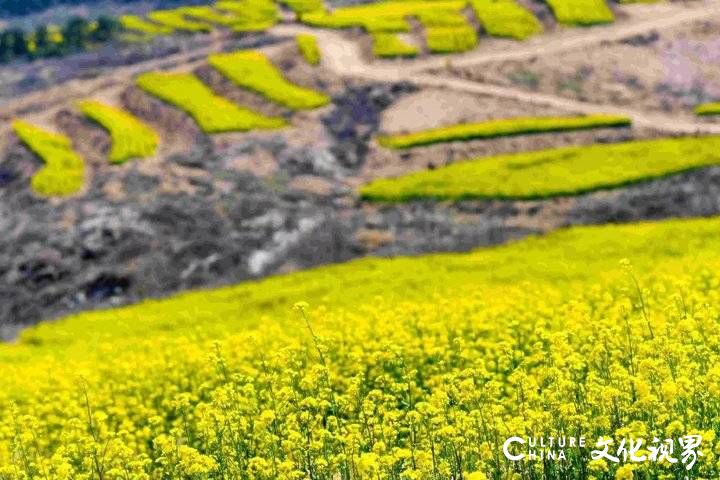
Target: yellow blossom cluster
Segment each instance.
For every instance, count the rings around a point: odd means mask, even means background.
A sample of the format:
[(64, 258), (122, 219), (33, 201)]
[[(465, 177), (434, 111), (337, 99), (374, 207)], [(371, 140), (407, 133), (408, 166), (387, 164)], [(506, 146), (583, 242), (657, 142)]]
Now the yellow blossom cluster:
[[(716, 478), (720, 475), (718, 430), (720, 409), (720, 219), (639, 225), (578, 228), (474, 253), (391, 260), (365, 260), (213, 291), (198, 292), (112, 311), (88, 313), (26, 331), (17, 344), (0, 347), (0, 479), (328, 479), (571, 479)], [(644, 463), (621, 465), (590, 459), (589, 451), (574, 448), (563, 462), (511, 462), (502, 455), (502, 443), (509, 436), (614, 436), (618, 438), (664, 438), (702, 434), (701, 457), (690, 472), (680, 464)]]

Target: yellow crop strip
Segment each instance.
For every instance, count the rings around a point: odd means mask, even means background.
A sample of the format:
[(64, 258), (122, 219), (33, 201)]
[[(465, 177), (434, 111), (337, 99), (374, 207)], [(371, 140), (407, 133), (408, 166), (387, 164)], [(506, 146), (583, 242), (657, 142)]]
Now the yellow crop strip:
[(226, 27), (232, 27), (242, 22), (240, 17), (230, 13), (224, 13), (207, 6), (188, 6), (186, 7), (181, 7), (176, 10), (186, 16), (200, 21), (206, 23), (220, 25)]
[(211, 55), (208, 60), (209, 64), (230, 80), (240, 87), (256, 92), (269, 100), (294, 110), (311, 109), (326, 105), (330, 100), (328, 96), (314, 90), (298, 86), (288, 81), (283, 75), (269, 60), (264, 54), (254, 51), (241, 51), (233, 53)]
[(29, 149), (44, 161), (45, 165), (41, 170), (32, 177), (31, 184), (34, 191), (40, 195), (48, 197), (60, 197), (72, 195), (79, 192), (82, 188), (85, 178), (85, 166), (83, 158), (73, 150), (72, 143), (66, 136), (45, 130), (40, 127), (17, 119), (12, 125), (15, 134)]
[(383, 146), (400, 149), (446, 142), (479, 139), (487, 139), (515, 135), (577, 130), (610, 127), (622, 127), (631, 125), (631, 119), (625, 116), (603, 115), (592, 115), (575, 117), (528, 117), (490, 120), (481, 122), (448, 126), (423, 131), (380, 137), (378, 142)]
[[(510, 436), (565, 435), (569, 426), (594, 444), (598, 436), (666, 438), (691, 432), (702, 435), (701, 456), (692, 472), (699, 478), (717, 478), (719, 441), (712, 427), (720, 391), (720, 313), (717, 286), (720, 282), (720, 219), (704, 219), (633, 225), (576, 228), (491, 249), (416, 258), (370, 259), (113, 310), (87, 313), (27, 330), (17, 344), (0, 346), (0, 474), (4, 479), (51, 478), (115, 478), (132, 479), (313, 478), (382, 478), (468, 478), (552, 478), (559, 464), (497, 462), (504, 440)], [(578, 478), (574, 472), (598, 472), (595, 478), (623, 478), (616, 463), (591, 461), (586, 451), (570, 449), (562, 466), (567, 478)], [(669, 463), (646, 462), (633, 465), (643, 478), (673, 476)]]
[(238, 17), (239, 22), (232, 27), (233, 31), (240, 32), (263, 31), (273, 26), (278, 22), (280, 17), (277, 5), (272, 0), (221, 0), (214, 5), (217, 10), (229, 12)]
[(324, 5), (322, 0), (280, 0), (280, 3), (284, 4), (294, 12), (299, 15), (306, 14), (306, 13), (322, 11), (324, 10)]
[(119, 17), (119, 21), (124, 29), (127, 30), (150, 36), (165, 35), (173, 33), (173, 29), (168, 27), (151, 22), (149, 22), (135, 15), (124, 15)]
[(161, 25), (177, 31), (181, 31), (193, 33), (206, 33), (212, 30), (211, 26), (207, 23), (186, 18), (182, 11), (179, 9), (177, 10), (158, 10), (150, 12), (147, 16), (148, 19)]
[(716, 115), (720, 114), (720, 103), (707, 103), (696, 106), (694, 110), (696, 114), (701, 116), (710, 115)]
[(139, 87), (148, 93), (159, 98), (184, 111), (194, 118), (201, 129), (206, 133), (217, 133), (235, 131), (245, 131), (255, 129), (270, 129), (285, 126), (285, 121), (281, 118), (269, 117), (237, 105), (226, 99), (217, 95), (192, 74), (178, 73), (150, 72), (137, 77), (137, 83)]
[(145, 158), (155, 155), (159, 141), (157, 133), (149, 126), (129, 113), (117, 108), (94, 101), (84, 101), (79, 104), (80, 110), (89, 118), (98, 123), (110, 133), (112, 140), (112, 145), (109, 157), (110, 162), (118, 164), (134, 158)]
[(479, 20), (487, 34), (491, 36), (506, 37), (520, 40), (524, 40), (543, 31), (543, 26), (533, 14), (522, 6), (515, 0), (471, 0), (471, 4)]
[(636, 141), (616, 144), (602, 144), (587, 146), (578, 146), (476, 159), (459, 162), (439, 169), (415, 173), (392, 179), (377, 180), (363, 187), (361, 194), (365, 199), (381, 201), (406, 201), (416, 199), (519, 198), (539, 198), (577, 194), (595, 190), (612, 188), (708, 166), (720, 164), (720, 136)]
[(558, 22), (563, 24), (570, 25), (586, 26), (606, 23), (610, 23), (614, 21), (614, 15), (612, 11), (608, 6), (605, 0), (546, 0), (550, 6)]
[(444, 12), (451, 11), (460, 12), (464, 7), (466, 2), (453, 0), (421, 1), (401, 1), (379, 2), (369, 4), (339, 8), (330, 13), (320, 12), (312, 12), (302, 16), (302, 21), (310, 25), (325, 28), (340, 28), (361, 27), (370, 32), (406, 32), (410, 30), (406, 17), (421, 15), (425, 12)]
[(472, 50), (477, 44), (478, 39), (476, 31), (469, 25), (452, 27), (440, 26), (430, 26), (425, 29), (427, 46), (430, 51), (434, 53), (457, 53)]
[(419, 52), (416, 47), (406, 42), (395, 33), (379, 32), (375, 33), (372, 33), (373, 45), (373, 55), (377, 57), (384, 57), (388, 58), (397, 57), (411, 57), (416, 56)]
[(319, 65), (321, 60), (321, 52), (318, 44), (317, 39), (314, 35), (306, 34), (300, 34), (296, 37), (296, 41), (298, 48), (298, 50), (308, 64), (315, 66)]

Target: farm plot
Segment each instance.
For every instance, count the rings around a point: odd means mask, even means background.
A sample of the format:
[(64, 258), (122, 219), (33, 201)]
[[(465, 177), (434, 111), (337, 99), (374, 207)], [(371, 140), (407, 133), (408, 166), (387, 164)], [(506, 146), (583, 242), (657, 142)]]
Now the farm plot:
[(84, 182), (85, 172), (85, 166), (83, 158), (74, 151), (70, 139), (63, 135), (45, 130), (39, 127), (21, 120), (15, 120), (12, 125), (14, 131), (21, 142), (46, 163), (44, 167), (32, 177), (31, 184), (34, 191), (40, 195), (48, 197), (73, 195), (81, 190)]
[(397, 33), (387, 32), (375, 32), (371, 34), (373, 43), (372, 51), (374, 56), (382, 58), (405, 57), (411, 57), (416, 56), (419, 52), (418, 48), (410, 44), (399, 37)]
[(210, 134), (224, 132), (279, 128), (285, 125), (285, 121), (280, 118), (272, 118), (239, 106), (222, 97), (217, 95), (192, 74), (150, 72), (137, 77), (137, 83), (139, 87), (148, 93), (184, 111), (194, 119), (203, 132)]
[(573, 147), (485, 158), (461, 162), (439, 169), (411, 174), (393, 179), (381, 179), (367, 185), (361, 189), (362, 198), (379, 201), (406, 201), (417, 199), (521, 198), (538, 198), (577, 194), (600, 189), (612, 188), (707, 166), (720, 164), (720, 137), (684, 138), (639, 141), (616, 144)]
[(401, 149), (437, 143), (464, 140), (497, 138), (505, 136), (535, 133), (566, 131), (607, 127), (617, 127), (628, 126), (632, 123), (629, 117), (605, 115), (593, 115), (595, 116), (572, 117), (537, 117), (502, 119), (469, 124), (462, 124), (406, 134), (380, 137), (378, 142), (384, 146), (397, 149)]
[(171, 34), (174, 30), (169, 27), (160, 25), (156, 23), (148, 21), (135, 15), (124, 15), (119, 17), (120, 23), (125, 30), (138, 33), (147, 36), (155, 36)]
[(84, 101), (79, 104), (80, 110), (89, 118), (98, 123), (110, 133), (112, 140), (112, 147), (108, 157), (111, 163), (120, 164), (134, 158), (143, 158), (153, 156), (156, 152), (159, 141), (157, 133), (149, 126), (129, 113), (117, 108), (94, 101)]
[(429, 51), (433, 53), (457, 53), (472, 50), (477, 44), (478, 38), (476, 30), (468, 25), (455, 27), (437, 26), (429, 27), (425, 29), (426, 40)]
[(720, 103), (707, 103), (696, 106), (694, 110), (696, 114), (701, 116), (720, 115)]
[(269, 100), (294, 110), (311, 109), (326, 105), (330, 100), (328, 96), (316, 91), (296, 85), (286, 80), (282, 74), (269, 60), (264, 54), (254, 51), (241, 51), (233, 53), (210, 55), (209, 64), (230, 80), (240, 87), (256, 92)]
[[(344, 471), (372, 472), (372, 478), (436, 478), (439, 470), (445, 478), (579, 478), (578, 473), (596, 468), (585, 451), (570, 449), (566, 460), (555, 464), (494, 461), (505, 439), (520, 432), (558, 431), (571, 424), (591, 435), (627, 436), (628, 425), (645, 437), (674, 438), (677, 432), (692, 431), (703, 437), (693, 472), (702, 478), (719, 478), (715, 453), (720, 445), (711, 424), (717, 412), (718, 375), (720, 330), (716, 285), (720, 284), (719, 222), (716, 218), (624, 226), (582, 227), (473, 253), (358, 261), (216, 290), (202, 291), (116, 310), (87, 313), (27, 330), (17, 344), (0, 345), (0, 424), (12, 426), (0, 429), (0, 472), (6, 479), (94, 477), (98, 469), (130, 478), (341, 478)], [(648, 479), (685, 474), (686, 463), (642, 462), (633, 471)], [(623, 467), (611, 462), (602, 465), (603, 478), (625, 478)]]
[(216, 9), (232, 13), (238, 17), (239, 22), (233, 26), (233, 31), (238, 32), (242, 32), (263, 31), (273, 26), (279, 21), (280, 15), (277, 5), (270, 0), (243, 0), (237, 1), (221, 0), (214, 5)]
[(477, 17), (487, 34), (491, 36), (511, 38), (518, 40), (524, 40), (543, 31), (542, 25), (536, 17), (529, 11), (523, 7), (514, 0), (471, 0), (471, 4)]
[(614, 20), (614, 15), (608, 6), (605, 0), (546, 0), (553, 12), (558, 22), (567, 25), (586, 26), (605, 23), (612, 23)]
[(191, 19), (195, 19), (203, 23), (218, 25), (226, 27), (233, 27), (241, 23), (242, 21), (241, 17), (235, 14), (226, 12), (224, 13), (207, 6), (188, 6), (179, 8), (176, 11)]
[(323, 11), (325, 7), (322, 0), (280, 0), (281, 4), (285, 5), (294, 12), (299, 15), (302, 15), (307, 13)]
[(382, 2), (336, 9), (332, 13), (318, 12), (307, 14), (302, 17), (302, 21), (308, 25), (326, 28), (343, 28), (360, 27), (369, 32), (408, 32), (410, 28), (406, 20), (407, 17), (422, 15), (426, 12), (430, 14), (441, 12), (460, 12), (464, 7), (466, 2), (450, 0), (439, 0), (430, 2), (416, 1), (404, 1)]
[(321, 60), (321, 52), (318, 44), (317, 39), (314, 35), (306, 34), (301, 34), (296, 37), (296, 41), (299, 53), (300, 53), (308, 64), (315, 66), (319, 65)]
[(147, 17), (148, 19), (160, 25), (171, 29), (175, 31), (180, 31), (194, 33), (206, 33), (211, 31), (212, 27), (207, 23), (188, 19), (181, 10), (159, 10), (148, 13)]

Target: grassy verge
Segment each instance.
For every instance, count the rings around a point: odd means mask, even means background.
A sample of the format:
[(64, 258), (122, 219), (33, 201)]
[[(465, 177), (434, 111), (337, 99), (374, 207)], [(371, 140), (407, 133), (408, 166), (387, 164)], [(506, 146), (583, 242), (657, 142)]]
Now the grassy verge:
[(416, 199), (523, 198), (538, 198), (579, 194), (585, 192), (616, 187), (707, 166), (720, 164), (720, 137), (685, 138), (639, 141), (616, 144), (572, 147), (484, 158), (460, 162), (440, 169), (415, 173), (393, 179), (377, 180), (362, 188), (362, 198), (378, 201), (406, 201)]
[[(703, 436), (702, 454), (692, 472), (703, 478), (718, 478), (720, 469), (713, 456), (720, 445), (711, 426), (717, 410), (720, 327), (716, 287), (720, 282), (720, 220), (701, 220), (636, 225), (576, 228), (506, 246), (470, 253), (394, 259), (370, 259), (104, 312), (87, 313), (27, 330), (18, 344), (0, 346), (3, 369), (0, 386), (0, 428), (0, 472), (5, 479), (96, 477), (98, 470), (120, 478), (340, 478), (343, 471), (373, 472), (371, 478), (437, 478), (437, 470), (448, 472), (446, 478), (507, 478), (578, 478), (595, 467), (584, 450), (568, 449), (566, 461), (553, 465), (541, 461), (526, 469), (493, 458), (506, 438), (535, 431), (564, 432), (568, 425), (576, 425), (594, 446), (598, 436), (625, 438), (629, 426), (647, 441), (695, 432)], [(635, 468), (645, 478), (662, 478), (671, 467), (646, 461)], [(617, 464), (602, 465), (603, 478), (622, 478)]]
[(614, 15), (608, 6), (605, 0), (546, 0), (550, 6), (558, 22), (564, 24), (569, 25), (588, 26), (597, 24), (610, 23), (614, 22)]
[(277, 128), (286, 124), (282, 118), (272, 118), (239, 106), (222, 97), (217, 95), (192, 74), (151, 72), (142, 75), (137, 78), (137, 83), (139, 87), (148, 93), (184, 111), (194, 118), (201, 130), (206, 133), (215, 133), (261, 129)]
[(316, 108), (327, 104), (331, 100), (328, 96), (316, 91), (296, 85), (286, 80), (280, 71), (262, 53), (253, 51), (241, 51), (234, 53), (210, 55), (209, 60), (210, 65), (240, 87), (254, 91), (269, 100), (295, 110)]
[(491, 120), (477, 123), (456, 125), (405, 134), (380, 137), (378, 142), (383, 146), (397, 149), (401, 149), (438, 143), (462, 140), (487, 139), (515, 135), (599, 128), (604, 127), (621, 127), (630, 125), (631, 121), (628, 117), (607, 115), (592, 115), (594, 116), (570, 117), (534, 117)]
[(52, 197), (60, 197), (72, 195), (80, 191), (84, 183), (85, 167), (83, 158), (73, 150), (71, 141), (63, 135), (48, 131), (24, 121), (16, 120), (12, 125), (14, 131), (18, 138), (34, 153), (43, 160), (45, 166), (32, 177), (31, 184), (33, 190), (41, 196)]
[(80, 110), (89, 118), (98, 123), (110, 133), (112, 140), (112, 145), (109, 157), (111, 163), (123, 163), (134, 158), (143, 158), (153, 156), (156, 152), (159, 141), (158, 135), (151, 127), (127, 112), (99, 102), (91, 101), (84, 101), (79, 104)]

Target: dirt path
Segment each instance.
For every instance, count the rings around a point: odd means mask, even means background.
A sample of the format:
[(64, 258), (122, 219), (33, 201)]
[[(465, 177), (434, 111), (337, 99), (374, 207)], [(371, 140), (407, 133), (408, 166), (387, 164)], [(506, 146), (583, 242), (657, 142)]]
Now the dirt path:
[[(577, 113), (607, 113), (629, 115), (639, 126), (648, 126), (670, 133), (684, 134), (693, 133), (720, 133), (720, 126), (679, 120), (675, 117), (636, 110), (581, 102), (560, 97), (469, 81), (438, 74), (429, 75), (426, 70), (439, 69), (451, 64), (455, 67), (461, 67), (505, 60), (519, 60), (584, 48), (604, 42), (618, 40), (630, 36), (668, 28), (720, 14), (720, 0), (695, 1), (691, 6), (670, 4), (637, 5), (632, 7), (632, 17), (606, 26), (598, 26), (587, 29), (570, 28), (537, 37), (522, 43), (504, 42), (483, 46), (466, 54), (449, 55), (399, 61), (381, 61), (365, 62), (358, 43), (348, 40), (341, 32), (312, 28), (297, 24), (284, 24), (271, 28), (270, 33), (282, 36), (293, 36), (299, 33), (310, 33), (318, 37), (323, 54), (323, 65), (342, 76), (363, 78), (378, 81), (410, 81), (421, 85), (446, 88), (513, 99), (550, 106)], [(226, 35), (216, 33), (208, 46), (194, 50), (117, 69), (90, 80), (76, 80), (8, 102), (1, 106), (0, 120), (8, 120), (33, 107), (43, 106), (34, 117), (41, 117), (66, 105), (68, 101), (90, 96), (104, 89), (130, 82), (135, 75), (169, 64), (200, 63), (202, 58), (218, 50)], [(48, 103), (48, 98), (56, 98), (56, 102)]]
[(427, 73), (427, 70), (445, 67), (449, 62), (455, 67), (494, 62), (500, 60), (531, 58), (536, 56), (556, 54), (563, 51), (573, 50), (654, 30), (666, 28), (706, 18), (712, 15), (720, 15), (720, 1), (712, 0), (691, 8), (668, 12), (663, 9), (662, 14), (640, 22), (596, 27), (588, 30), (574, 29), (569, 33), (563, 32), (555, 38), (539, 37), (512, 50), (500, 52), (486, 52), (481, 49), (465, 54), (404, 61), (365, 61), (357, 43), (348, 39), (340, 32), (329, 30), (319, 30), (299, 25), (284, 25), (274, 28), (274, 33), (284, 35), (295, 35), (299, 33), (309, 33), (317, 36), (322, 53), (323, 65), (341, 76), (362, 78), (375, 81), (407, 81), (423, 86), (444, 88), (510, 99), (552, 107), (579, 114), (597, 114), (601, 113), (630, 116), (636, 126), (649, 127), (667, 134), (720, 134), (720, 124), (711, 124), (681, 119), (676, 116), (648, 112), (636, 109), (578, 101), (558, 96), (460, 79), (448, 75)]

